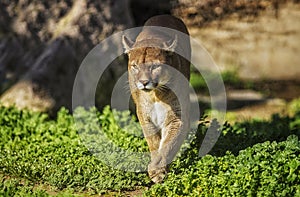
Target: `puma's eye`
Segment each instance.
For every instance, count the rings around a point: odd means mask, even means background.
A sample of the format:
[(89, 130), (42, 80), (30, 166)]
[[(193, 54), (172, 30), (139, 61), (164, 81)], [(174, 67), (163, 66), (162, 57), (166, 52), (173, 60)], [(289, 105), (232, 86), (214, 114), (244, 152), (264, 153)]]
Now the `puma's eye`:
[(154, 70), (160, 68), (160, 65), (152, 65), (151, 70)]
[(130, 67), (134, 70), (138, 70), (138, 66), (135, 64), (134, 64)]

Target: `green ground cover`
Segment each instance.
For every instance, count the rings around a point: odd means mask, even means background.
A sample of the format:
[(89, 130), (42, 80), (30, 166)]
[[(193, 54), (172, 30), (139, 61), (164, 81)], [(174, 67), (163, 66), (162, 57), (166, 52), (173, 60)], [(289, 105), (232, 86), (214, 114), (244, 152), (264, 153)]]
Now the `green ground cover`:
[[(164, 183), (153, 185), (145, 172), (133, 172), (121, 170), (123, 166), (119, 154), (114, 154), (116, 146), (128, 151), (137, 152), (144, 152), (148, 150), (145, 140), (141, 136), (139, 126), (134, 117), (128, 112), (113, 112), (107, 107), (100, 113), (96, 109), (86, 110), (81, 108), (77, 109), (75, 125), (73, 116), (65, 109), (61, 109), (56, 118), (51, 120), (46, 114), (32, 112), (25, 110), (21, 111), (14, 108), (0, 107), (0, 196), (85, 196), (97, 194), (112, 195), (128, 195), (132, 191), (138, 191), (146, 196), (300, 196), (300, 109), (296, 109), (293, 117), (274, 115), (271, 120), (265, 121), (254, 120), (231, 125), (225, 123), (217, 143), (208, 156), (198, 157), (198, 151), (207, 127), (204, 123), (200, 124), (195, 136), (190, 136), (192, 140), (184, 154), (175, 160), (170, 167), (170, 171)], [(124, 150), (124, 155), (134, 161), (126, 166), (134, 169), (148, 162), (149, 157), (143, 161), (135, 160)], [(96, 156), (98, 151), (109, 154), (109, 161), (104, 162)], [(93, 144), (89, 147), (85, 145), (86, 140)], [(98, 125), (102, 128), (100, 133)]]

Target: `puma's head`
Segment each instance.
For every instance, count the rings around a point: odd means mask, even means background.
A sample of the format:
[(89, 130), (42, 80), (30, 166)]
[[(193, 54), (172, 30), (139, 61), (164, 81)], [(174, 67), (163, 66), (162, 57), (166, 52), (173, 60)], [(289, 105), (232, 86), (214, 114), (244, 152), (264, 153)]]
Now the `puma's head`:
[(153, 40), (146, 40), (142, 43), (134, 43), (124, 36), (123, 37), (123, 44), (129, 58), (128, 64), (129, 78), (130, 82), (136, 86), (139, 90), (144, 90), (149, 91), (158, 88), (162, 89), (167, 87), (167, 85), (170, 81), (171, 77), (170, 69), (169, 69), (172, 64), (172, 55), (177, 42), (176, 37), (174, 41), (165, 42), (161, 42)]

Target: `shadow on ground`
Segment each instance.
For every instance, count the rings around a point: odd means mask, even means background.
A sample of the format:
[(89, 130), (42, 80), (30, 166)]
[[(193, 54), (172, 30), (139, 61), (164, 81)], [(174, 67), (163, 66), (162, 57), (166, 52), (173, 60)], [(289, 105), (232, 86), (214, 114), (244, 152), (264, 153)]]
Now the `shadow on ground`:
[(291, 135), (296, 135), (300, 138), (300, 111), (298, 111), (294, 117), (285, 116), (281, 116), (277, 114), (272, 115), (271, 120), (267, 121), (263, 121), (253, 120), (239, 123), (235, 123), (233, 126), (228, 123), (225, 123), (223, 128), (222, 133), (213, 149), (210, 154), (217, 156), (222, 156), (228, 151), (229, 151), (236, 155), (241, 151), (258, 143), (262, 143), (266, 141), (276, 141), (278, 142), (286, 140), (287, 137)]

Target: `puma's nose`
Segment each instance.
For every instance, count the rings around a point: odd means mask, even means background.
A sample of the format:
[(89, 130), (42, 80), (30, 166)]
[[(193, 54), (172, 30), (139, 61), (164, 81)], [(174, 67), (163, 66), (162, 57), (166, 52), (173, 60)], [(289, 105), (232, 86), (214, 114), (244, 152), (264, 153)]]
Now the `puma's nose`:
[(145, 86), (149, 84), (149, 80), (140, 80), (140, 83)]

